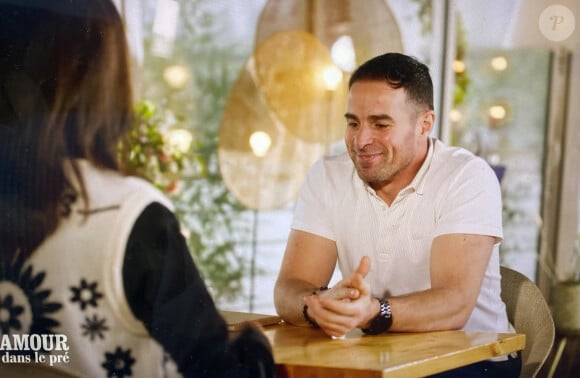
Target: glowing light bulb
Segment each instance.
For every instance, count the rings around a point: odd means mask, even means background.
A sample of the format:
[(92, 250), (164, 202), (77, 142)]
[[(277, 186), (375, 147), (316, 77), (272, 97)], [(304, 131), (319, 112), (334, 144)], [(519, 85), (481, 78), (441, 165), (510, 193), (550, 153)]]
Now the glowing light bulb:
[(456, 109), (452, 109), (449, 114), (449, 117), (452, 122), (459, 122), (462, 118), (463, 115), (462, 114), (460, 110)]
[(466, 64), (463, 61), (459, 60), (455, 60), (452, 64), (452, 68), (455, 73), (461, 73), (465, 72), (466, 68)]
[(493, 119), (498, 120), (504, 120), (507, 114), (507, 111), (505, 107), (501, 105), (494, 105), (489, 107), (488, 112), (489, 116)]
[(356, 56), (352, 39), (349, 35), (343, 35), (334, 42), (331, 47), (331, 57), (333, 62), (344, 71), (351, 72), (355, 69), (356, 65)]
[(503, 56), (497, 56), (493, 58), (492, 58), (490, 63), (493, 69), (497, 71), (503, 71), (508, 68), (508, 63), (507, 59)]
[(168, 143), (174, 148), (178, 151), (182, 153), (186, 153), (191, 147), (193, 140), (193, 135), (188, 130), (182, 129), (172, 129), (168, 131)]
[(271, 138), (268, 133), (261, 131), (257, 131), (252, 133), (249, 139), (249, 143), (251, 148), (254, 155), (258, 157), (262, 157), (266, 155), (270, 148), (272, 143)]
[(163, 72), (163, 77), (166, 82), (171, 88), (176, 89), (182, 89), (189, 81), (191, 76), (189, 70), (185, 66), (178, 64), (166, 67)]
[(334, 66), (327, 66), (323, 71), (323, 78), (326, 89), (333, 91), (337, 89), (342, 79), (342, 71), (338, 67)]

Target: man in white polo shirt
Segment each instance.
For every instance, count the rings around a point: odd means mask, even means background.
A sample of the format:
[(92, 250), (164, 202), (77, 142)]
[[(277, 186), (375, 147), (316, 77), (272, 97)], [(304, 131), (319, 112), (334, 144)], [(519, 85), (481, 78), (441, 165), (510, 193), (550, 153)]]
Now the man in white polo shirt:
[[(434, 122), (432, 81), (427, 67), (413, 58), (396, 52), (373, 58), (362, 65), (350, 76), (345, 137), (347, 153), (324, 158), (315, 163), (307, 177), (298, 200), (284, 258), (275, 289), (275, 302), (278, 313), (290, 323), (319, 327), (330, 336), (340, 336), (357, 327), (370, 334), (392, 331), (430, 331), (452, 329), (475, 331), (512, 332), (500, 294), (499, 249), (502, 233), (501, 193), (497, 177), (487, 163), (464, 149), (447, 146), (430, 136)], [(518, 376), (521, 364), (520, 356), (505, 356), (497, 361), (489, 361), (469, 366), (464, 370), (446, 373), (464, 376)], [(330, 289), (326, 289), (337, 262), (344, 279)]]

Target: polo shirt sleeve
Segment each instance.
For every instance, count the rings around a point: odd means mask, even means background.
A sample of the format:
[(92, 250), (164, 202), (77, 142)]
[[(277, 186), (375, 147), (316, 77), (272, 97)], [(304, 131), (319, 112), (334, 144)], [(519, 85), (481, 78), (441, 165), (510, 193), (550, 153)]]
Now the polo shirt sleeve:
[(314, 164), (308, 173), (297, 200), (291, 227), (293, 229), (310, 233), (332, 240), (336, 240), (332, 227), (329, 204), (329, 193), (327, 173), (323, 158)]
[(459, 169), (454, 172), (449, 181), (439, 206), (437, 225), (434, 236), (453, 233), (465, 233), (494, 236), (498, 244), (503, 237), (502, 224), (502, 202), (500, 185), (497, 177), (487, 162), (480, 158), (476, 157), (471, 159)]

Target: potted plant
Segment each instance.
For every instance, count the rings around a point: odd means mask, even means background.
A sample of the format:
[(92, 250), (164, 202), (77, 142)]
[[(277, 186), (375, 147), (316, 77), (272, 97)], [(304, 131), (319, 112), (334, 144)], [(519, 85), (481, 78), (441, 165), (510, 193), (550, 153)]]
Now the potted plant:
[[(170, 197), (175, 207), (176, 214), (179, 218), (193, 256), (215, 300), (236, 298), (243, 293), (243, 278), (247, 269), (246, 262), (233, 241), (236, 231), (240, 231), (236, 220), (245, 209), (232, 198), (218, 176), (215, 165), (208, 163), (218, 150), (209, 142), (217, 138), (193, 135), (194, 130), (190, 130), (185, 126), (186, 120), (162, 103), (155, 103), (149, 100), (144, 100), (135, 104), (135, 117), (133, 126), (127, 139), (119, 147), (119, 157), (128, 171), (149, 181)], [(190, 139), (188, 143), (183, 143), (183, 139)]]
[(181, 185), (180, 182), (183, 177), (200, 177), (204, 175), (205, 166), (204, 161), (197, 155), (190, 151), (193, 140), (191, 132), (179, 127), (182, 120), (173, 113), (170, 109), (154, 104), (150, 101), (144, 100), (135, 104), (135, 117), (133, 126), (126, 141), (120, 146), (119, 151), (121, 159), (130, 173), (143, 177), (151, 182), (162, 191), (169, 195), (177, 194)]

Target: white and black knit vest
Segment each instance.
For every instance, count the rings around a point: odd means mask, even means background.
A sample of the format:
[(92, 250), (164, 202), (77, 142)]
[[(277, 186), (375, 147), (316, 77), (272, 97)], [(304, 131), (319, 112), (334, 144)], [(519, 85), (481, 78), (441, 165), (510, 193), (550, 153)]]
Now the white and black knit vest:
[[(141, 322), (135, 318), (129, 306), (124, 292), (122, 271), (126, 246), (133, 225), (146, 206), (157, 201), (172, 210), (172, 204), (164, 195), (144, 180), (132, 177), (125, 177), (113, 171), (98, 169), (86, 161), (79, 161), (89, 198), (88, 214), (80, 199), (71, 205), (70, 214), (59, 226), (56, 232), (47, 239), (27, 261), (15, 261), (7, 268), (13, 270), (11, 278), (2, 282), (2, 292), (13, 291), (7, 312), (20, 327), (11, 333), (44, 335), (55, 334), (62, 340), (64, 335), (68, 349), (53, 347), (43, 362), (35, 362), (32, 355), (32, 363), (53, 363), (54, 367), (85, 377), (164, 377), (177, 375), (175, 365), (165, 353), (159, 344), (151, 338)], [(29, 344), (39, 341), (29, 339)]]

